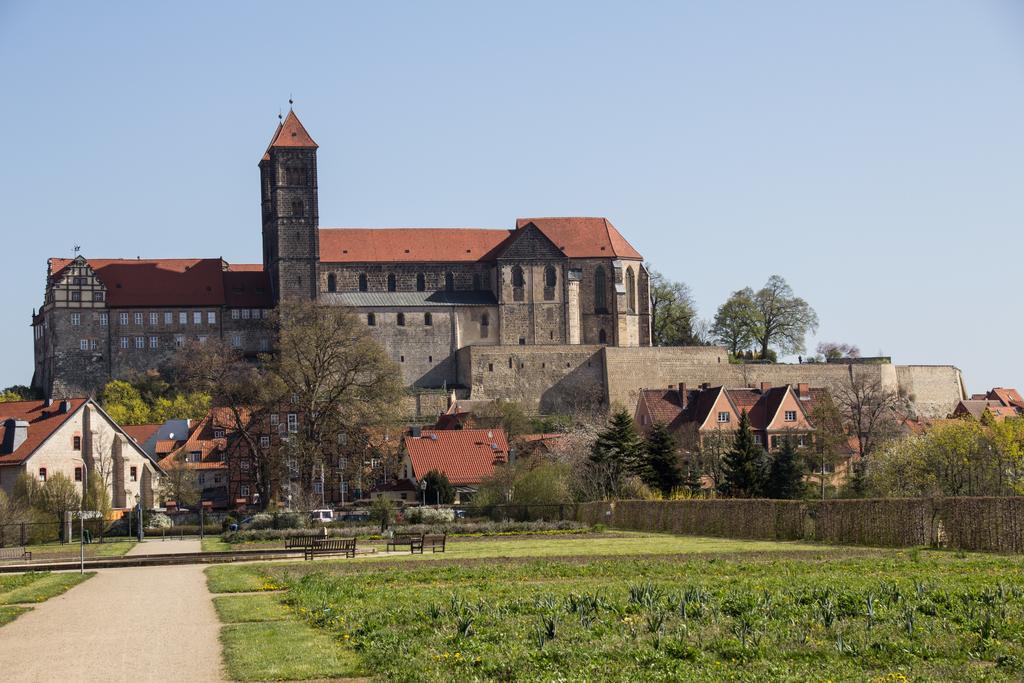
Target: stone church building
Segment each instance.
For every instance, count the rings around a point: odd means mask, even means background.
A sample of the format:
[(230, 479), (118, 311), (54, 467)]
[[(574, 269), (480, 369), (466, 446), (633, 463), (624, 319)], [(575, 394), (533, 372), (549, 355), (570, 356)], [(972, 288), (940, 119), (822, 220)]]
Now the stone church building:
[(161, 366), (188, 340), (218, 337), (251, 354), (270, 349), (273, 333), (264, 322), (269, 311), (283, 298), (304, 298), (352, 309), (397, 363), (408, 386), (428, 389), (463, 385), (468, 369), (459, 367), (460, 349), (491, 347), (545, 347), (553, 353), (587, 347), (650, 347), (651, 323), (648, 274), (636, 249), (604, 218), (520, 218), (512, 229), (422, 228), (328, 228), (318, 225), (317, 145), (292, 110), (279, 125), (259, 165), (262, 207), (263, 265), (237, 265), (218, 259), (134, 259), (50, 258), (43, 305), (33, 316), (35, 363), (33, 385), (50, 397), (89, 394), (110, 379)]

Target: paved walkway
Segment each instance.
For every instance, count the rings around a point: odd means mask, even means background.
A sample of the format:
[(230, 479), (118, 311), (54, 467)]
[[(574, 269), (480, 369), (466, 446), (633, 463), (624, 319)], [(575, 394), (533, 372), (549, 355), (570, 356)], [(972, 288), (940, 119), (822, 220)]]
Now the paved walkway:
[(218, 621), (205, 581), (203, 565), (180, 565), (176, 566), (102, 569), (95, 576), (64, 594), (40, 604), (0, 630), (0, 678), (4, 681), (53, 681), (98, 682), (175, 681), (204, 682), (222, 681)]
[(197, 553), (201, 552), (201, 540), (166, 540), (152, 539), (136, 545), (126, 553), (126, 556), (153, 555), (162, 554), (178, 554)]

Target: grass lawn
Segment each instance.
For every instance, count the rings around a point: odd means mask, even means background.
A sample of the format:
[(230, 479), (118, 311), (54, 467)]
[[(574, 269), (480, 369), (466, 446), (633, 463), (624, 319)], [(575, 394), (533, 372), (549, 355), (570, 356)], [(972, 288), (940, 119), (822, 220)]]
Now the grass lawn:
[[(925, 551), (888, 551), (636, 534), (614, 539), (507, 540), (452, 543), (446, 556), (427, 557), (428, 564), (393, 558), (219, 566), (207, 570), (211, 591), (287, 590), (273, 594), (234, 596), (238, 599), (270, 598), (250, 611), (277, 614), (272, 602), (283, 602), (291, 612), (291, 620), (260, 623), (264, 639), (248, 650), (225, 631), (225, 658), (233, 675), (244, 666), (247, 679), (278, 677), (248, 665), (279, 639), (297, 649), (294, 633), (268, 629), (300, 620), (317, 635), (323, 655), (349, 662), (382, 680), (606, 680), (611, 681), (746, 680), (1018, 680), (1024, 677), (1024, 566), (1021, 558)], [(221, 608), (237, 614), (242, 602)], [(651, 557), (650, 553), (675, 553), (676, 557)], [(320, 672), (294, 678), (325, 676)]]
[(84, 574), (71, 573), (31, 572), (22, 574), (0, 575), (0, 626), (14, 620), (18, 616), (32, 608), (24, 605), (28, 603), (39, 603), (63, 593), (95, 575), (95, 571)]
[[(78, 543), (64, 544), (50, 543), (26, 546), (26, 549), (32, 552), (34, 560), (74, 559), (80, 557), (80, 547)], [(128, 552), (137, 543), (134, 541), (122, 540), (99, 543), (86, 544), (85, 548), (86, 558), (103, 557), (114, 557), (121, 556)]]

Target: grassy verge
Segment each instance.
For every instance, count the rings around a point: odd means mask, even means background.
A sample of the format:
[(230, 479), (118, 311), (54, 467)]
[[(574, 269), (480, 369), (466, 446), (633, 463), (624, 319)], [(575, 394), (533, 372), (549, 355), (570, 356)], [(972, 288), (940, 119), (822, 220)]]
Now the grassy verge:
[(7, 576), (0, 576), (0, 605), (7, 605), (23, 603), (36, 603), (41, 602), (61, 594), (95, 575), (95, 571), (82, 574), (68, 572), (64, 573), (33, 572), (29, 573)]
[[(220, 536), (205, 536), (201, 542), (201, 548), (202, 552), (224, 552), (236, 549), (235, 545), (229, 544), (223, 541)], [(284, 544), (278, 544), (274, 547), (280, 547)]]
[[(874, 551), (724, 540), (632, 535), (607, 546), (588, 540), (589, 550), (571, 546), (573, 540), (552, 541), (562, 547), (509, 548), (487, 542), (452, 544), (445, 559), (424, 565), (395, 558), (263, 564), (209, 569), (210, 581), (232, 590), (253, 590), (253, 585), (287, 589), (271, 596), (239, 596), (278, 599), (334, 648), (357, 653), (363, 669), (384, 680), (411, 678), (404, 662), (417, 661), (415, 680), (748, 680), (1021, 680), (1024, 675), (1024, 582), (1020, 558), (922, 551)], [(646, 553), (674, 551), (676, 556), (649, 557)]]
[[(57, 544), (44, 544), (28, 546), (26, 549), (32, 552), (34, 561), (43, 560), (74, 559), (80, 557), (80, 546), (76, 543), (63, 545)], [(113, 557), (122, 556), (135, 546), (135, 541), (119, 540), (102, 543), (87, 544), (85, 548), (86, 558), (101, 557)]]
[(0, 627), (12, 621), (22, 614), (30, 610), (32, 608), (16, 606), (5, 606), (0, 608)]

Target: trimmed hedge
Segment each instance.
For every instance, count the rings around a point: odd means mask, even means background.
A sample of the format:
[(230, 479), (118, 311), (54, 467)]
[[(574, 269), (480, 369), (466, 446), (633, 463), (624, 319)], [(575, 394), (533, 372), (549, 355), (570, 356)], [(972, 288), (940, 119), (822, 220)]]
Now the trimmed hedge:
[[(422, 533), (445, 532), (451, 535), (493, 535), (561, 532), (581, 532), (590, 531), (588, 526), (577, 521), (568, 520), (556, 522), (465, 522), (446, 524), (405, 524), (393, 525), (389, 527), (397, 533)], [(225, 532), (221, 539), (229, 543), (236, 543), (283, 540), (288, 537), (321, 532), (318, 526), (316, 529), (286, 530), (265, 529), (261, 530), (243, 530), (235, 532)], [(329, 537), (357, 537), (367, 539), (381, 538), (380, 527), (372, 524), (363, 526), (326, 527)]]
[(832, 544), (847, 544), (886, 547), (906, 547), (930, 545), (957, 549), (1017, 553), (1024, 552), (1024, 498), (989, 498), (882, 499), (811, 501), (792, 501), (749, 499), (727, 499), (668, 501), (628, 501), (587, 503), (578, 506), (578, 520), (589, 525), (601, 523), (624, 529), (764, 540), (809, 540)]

